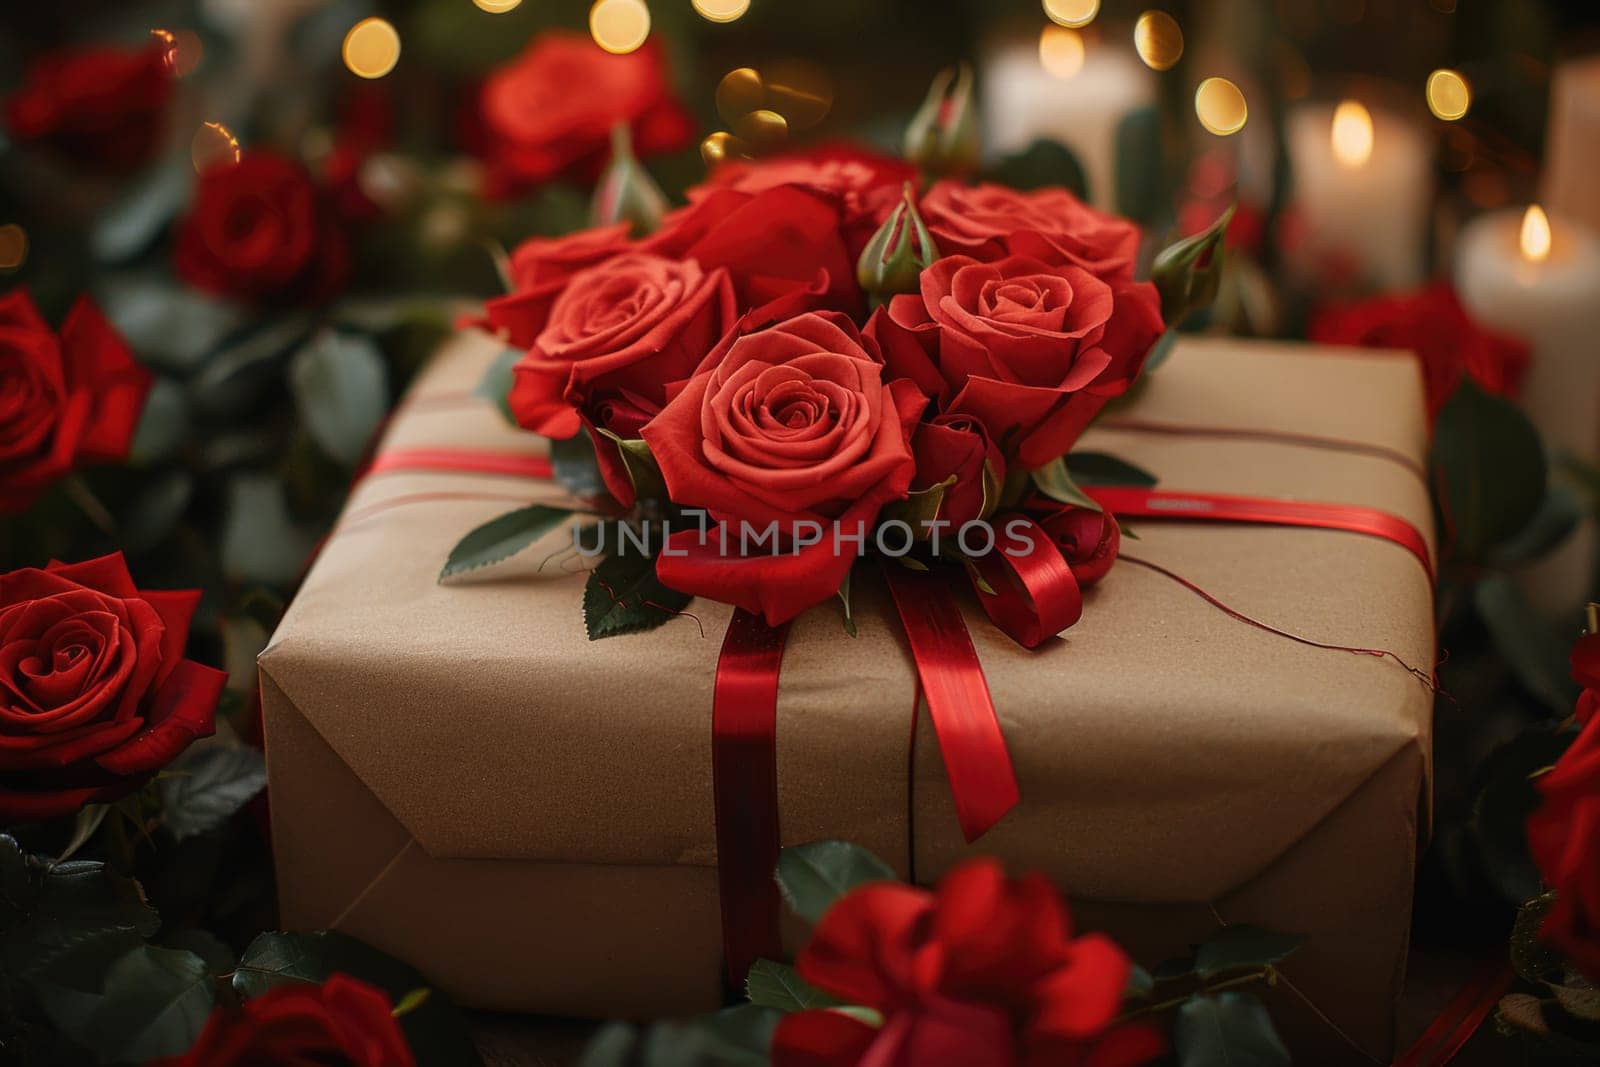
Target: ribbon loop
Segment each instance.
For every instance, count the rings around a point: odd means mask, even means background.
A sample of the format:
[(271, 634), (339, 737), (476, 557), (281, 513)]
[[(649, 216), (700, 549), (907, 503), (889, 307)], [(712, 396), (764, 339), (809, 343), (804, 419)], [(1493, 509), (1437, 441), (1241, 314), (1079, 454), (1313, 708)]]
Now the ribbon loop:
[(908, 639), (921, 686), (938, 739), (964, 837), (969, 843), (979, 838), (1019, 802), (1020, 795), (1013, 767), (983, 672), (964, 620), (948, 586), (936, 576), (914, 573), (895, 565), (885, 566), (889, 587)]
[(1002, 525), (1008, 539), (1026, 539), (1027, 549), (1014, 553), (998, 546), (984, 556), (972, 558), (972, 567), (989, 587), (987, 592), (975, 578), (973, 585), (983, 609), (996, 626), (1018, 643), (1032, 650), (1076, 623), (1083, 612), (1080, 586), (1055, 542), (1037, 522), (1024, 516), (1012, 515)]

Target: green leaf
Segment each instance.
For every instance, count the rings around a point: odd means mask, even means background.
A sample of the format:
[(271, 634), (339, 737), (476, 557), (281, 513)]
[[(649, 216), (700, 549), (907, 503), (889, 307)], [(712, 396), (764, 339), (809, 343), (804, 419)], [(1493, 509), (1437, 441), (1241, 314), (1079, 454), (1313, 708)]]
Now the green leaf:
[(1506, 541), (1497, 546), (1493, 553), (1493, 563), (1498, 566), (1508, 566), (1539, 559), (1555, 549), (1570, 536), (1584, 517), (1584, 511), (1576, 493), (1570, 486), (1552, 482), (1536, 512), (1523, 529)]
[(594, 640), (654, 628), (670, 620), (683, 610), (692, 598), (662, 584), (656, 576), (654, 557), (634, 551), (610, 555), (591, 571), (585, 588), (583, 600), (584, 619), (589, 639)]
[(227, 509), (221, 539), (221, 557), (224, 573), (233, 580), (246, 583), (255, 582), (271, 585), (287, 585), (298, 576), (315, 544), (314, 536), (296, 522), (290, 512), (284, 483), (271, 474), (241, 473), (229, 480)]
[(237, 955), (232, 948), (215, 935), (206, 930), (194, 927), (189, 927), (168, 932), (163, 929), (161, 942), (164, 947), (192, 952), (203, 960), (213, 976), (225, 976), (231, 974), (237, 963)]
[(264, 758), (258, 750), (244, 745), (211, 744), (172, 766), (159, 782), (163, 825), (179, 841), (220, 827), (235, 813), (266, 787), (267, 779)]
[(181, 447), (189, 429), (188, 402), (184, 390), (178, 383), (167, 377), (156, 377), (148, 394), (129, 449), (129, 463), (136, 466), (148, 467), (168, 458)]
[(1300, 936), (1278, 933), (1246, 924), (1237, 924), (1224, 927), (1198, 948), (1195, 958), (1195, 971), (1200, 977), (1208, 979), (1233, 971), (1263, 968), (1280, 962), (1299, 948), (1304, 939)]
[(1099, 512), (1103, 509), (1080, 488), (1073, 478), (1063, 458), (1059, 457), (1042, 467), (1030, 472), (1034, 487), (1045, 496), (1055, 501)]
[(836, 900), (857, 886), (873, 881), (894, 881), (898, 878), (888, 865), (868, 851), (848, 842), (826, 840), (783, 849), (778, 860), (776, 876), (780, 889), (792, 910), (809, 922), (816, 923)]
[(118, 263), (132, 259), (151, 245), (188, 201), (194, 178), (193, 170), (186, 158), (159, 164), (125, 187), (127, 191), (94, 222), (90, 234), (90, 246), (95, 259), (103, 263)]
[(518, 425), (509, 404), (509, 395), (514, 382), (513, 368), (520, 360), (524, 354), (520, 349), (506, 348), (492, 362), (475, 388), (474, 395), (492, 402), (506, 423), (513, 426)]
[(667, 495), (664, 480), (648, 444), (643, 439), (625, 439), (603, 428), (599, 431), (617, 450), (638, 499), (664, 499)]
[(553, 531), (572, 516), (572, 510), (536, 504), (504, 514), (472, 530), (452, 549), (439, 575), (440, 581), (509, 559)]
[(1160, 294), (1163, 321), (1170, 327), (1177, 327), (1193, 313), (1210, 306), (1217, 294), (1222, 276), (1225, 232), (1236, 210), (1236, 205), (1231, 205), (1205, 230), (1170, 245), (1156, 256), (1152, 269), (1151, 279)]
[(644, 1035), (642, 1063), (648, 1067), (766, 1067), (773, 1032), (782, 1013), (759, 1005), (745, 1004), (693, 1019), (651, 1027)]
[(209, 418), (225, 419), (248, 415), (258, 410), (266, 395), (280, 383), (283, 360), (309, 333), (312, 321), (309, 313), (291, 313), (266, 319), (228, 337), (188, 384), (189, 397), (195, 410)]
[(1069, 148), (1057, 141), (1042, 138), (1034, 141), (1025, 149), (1002, 160), (987, 174), (988, 180), (1016, 189), (1024, 191), (1053, 186), (1065, 187), (1081, 199), (1089, 199), (1088, 181), (1084, 169), (1076, 156)]
[(834, 1007), (843, 1004), (840, 1000), (805, 981), (792, 966), (765, 959), (759, 959), (752, 965), (746, 980), (746, 996), (751, 1003), (774, 1008), (787, 1012)]
[[(1142, 374), (1147, 374), (1157, 369), (1169, 359), (1181, 334), (1176, 328), (1167, 328), (1155, 342), (1146, 356), (1142, 369)], [(1137, 389), (1139, 382), (1135, 382), (1135, 389), (1129, 390), (1130, 394)]]
[(416, 1010), (424, 1004), (432, 993), (431, 989), (427, 987), (420, 987), (405, 994), (392, 1008), (392, 1015), (396, 1018), (401, 1018)]
[(928, 538), (939, 513), (947, 489), (955, 484), (957, 479), (955, 475), (951, 475), (942, 481), (923, 489), (909, 491), (905, 499), (892, 502), (882, 509), (882, 521), (896, 520), (906, 523), (911, 529), (913, 538), (924, 541)]
[(1113, 455), (1097, 452), (1073, 452), (1065, 456), (1065, 462), (1073, 480), (1079, 485), (1129, 486), (1147, 488), (1157, 484), (1157, 477), (1148, 471)]
[(1430, 459), (1442, 517), (1454, 554), (1467, 563), (1484, 561), (1491, 549), (1521, 532), (1538, 512), (1547, 487), (1547, 463), (1537, 432), (1527, 418), (1510, 402), (1489, 394), (1465, 378), (1438, 415)]
[(1508, 901), (1519, 904), (1540, 895), (1543, 888), (1540, 873), (1527, 851), (1525, 820), (1541, 802), (1532, 775), (1554, 763), (1565, 751), (1573, 735), (1544, 729), (1529, 729), (1492, 751), (1478, 772), (1482, 784), (1473, 801), (1470, 825), (1488, 876)]
[(1565, 649), (1568, 643), (1555, 634), (1551, 625), (1532, 608), (1515, 582), (1507, 576), (1496, 574), (1479, 581), (1473, 589), (1474, 606), (1488, 630), (1496, 648), (1524, 687), (1557, 719), (1564, 719), (1571, 714), (1579, 693), (1578, 686), (1571, 678)]
[(182, 377), (192, 374), (231, 335), (235, 334), (247, 320), (244, 308), (165, 279), (123, 275), (109, 279), (97, 290), (103, 311), (144, 365)]
[(1291, 1060), (1264, 1006), (1252, 994), (1230, 991), (1212, 995), (1197, 994), (1186, 1000), (1179, 1009), (1174, 1031), (1174, 1039), (1181, 1067), (1288, 1067)]
[(216, 1004), (217, 989), (205, 961), (191, 952), (145, 945), (132, 950), (115, 962), (107, 974), (103, 996), (79, 1033), (72, 1035), (108, 1062), (143, 1062), (153, 1058), (180, 1055), (192, 1045)]
[(353, 468), (363, 456), (372, 437), (390, 407), (387, 365), (374, 343), (366, 337), (323, 328), (290, 361), (288, 378), (299, 414), (309, 434), (328, 455), (348, 468)]
[(1136, 964), (1131, 967), (1127, 984), (1124, 994), (1124, 999), (1144, 999), (1151, 995), (1154, 990), (1156, 982), (1155, 977), (1143, 967)]
[(193, 498), (195, 479), (186, 469), (168, 469), (155, 474), (137, 492), (119, 516), (117, 525), (120, 547), (130, 553), (150, 550), (161, 544), (180, 522)]
[(55, 859), (58, 864), (71, 858), (94, 836), (110, 810), (110, 806), (106, 804), (88, 804), (75, 815), (73, 836)]
[(1115, 172), (1117, 213), (1145, 223), (1153, 222), (1168, 205), (1169, 199), (1163, 178), (1167, 171), (1163, 159), (1160, 112), (1154, 103), (1127, 111), (1117, 125), (1115, 133)]
[[(344, 973), (384, 989), (393, 1004), (402, 1002), (412, 991), (432, 985), (413, 968), (350, 936), (336, 931), (325, 930), (308, 933), (269, 932), (258, 935), (245, 950), (233, 977), (233, 989), (246, 1000), (282, 984), (295, 981), (320, 983), (334, 973)], [(464, 1017), (454, 1005), (436, 990), (399, 1020), (420, 1067), (482, 1064)]]
[(587, 498), (599, 496), (607, 492), (595, 456), (593, 442), (586, 430), (581, 430), (573, 438), (549, 440), (550, 458), (556, 479), (575, 496)]
[(632, 1067), (634, 1052), (640, 1041), (640, 1029), (633, 1024), (617, 1021), (604, 1023), (591, 1037), (577, 1063), (577, 1067)]

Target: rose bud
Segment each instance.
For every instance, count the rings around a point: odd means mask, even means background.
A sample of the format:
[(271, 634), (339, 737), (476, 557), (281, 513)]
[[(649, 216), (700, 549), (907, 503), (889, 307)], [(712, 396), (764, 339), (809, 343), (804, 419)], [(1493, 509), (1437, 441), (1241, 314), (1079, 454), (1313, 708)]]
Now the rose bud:
[(925, 491), (952, 478), (953, 482), (944, 487), (936, 518), (950, 522), (955, 528), (987, 517), (996, 507), (1005, 472), (1004, 460), (980, 422), (970, 416), (958, 413), (941, 415), (919, 425), (912, 439), (912, 450), (916, 463), (916, 473), (910, 490), (914, 493)]
[(1055, 543), (1080, 586), (1086, 589), (1105, 576), (1117, 558), (1121, 537), (1119, 526), (1111, 514), (1086, 508), (1068, 506), (1043, 519), (1040, 524)]
[(591, 207), (591, 224), (596, 227), (604, 227), (626, 222), (630, 225), (632, 235), (636, 237), (655, 232), (670, 207), (667, 197), (634, 155), (628, 125), (619, 123), (612, 128), (611, 137), (612, 153), (611, 160), (596, 188)]
[(901, 200), (870, 240), (858, 260), (857, 277), (874, 306), (880, 305), (896, 294), (916, 292), (922, 270), (941, 256), (913, 201), (911, 184), (907, 182), (903, 187)]
[(1230, 206), (1207, 229), (1178, 241), (1158, 254), (1152, 268), (1151, 280), (1160, 294), (1162, 318), (1167, 325), (1176, 327), (1193, 312), (1210, 305), (1216, 297), (1222, 275), (1224, 239), (1236, 207)]
[(979, 133), (974, 116), (972, 95), (973, 81), (970, 66), (964, 63), (954, 70), (946, 69), (935, 78), (923, 103), (909, 124), (905, 136), (905, 156), (927, 173), (940, 176), (968, 174), (975, 169), (979, 161), (980, 146)]

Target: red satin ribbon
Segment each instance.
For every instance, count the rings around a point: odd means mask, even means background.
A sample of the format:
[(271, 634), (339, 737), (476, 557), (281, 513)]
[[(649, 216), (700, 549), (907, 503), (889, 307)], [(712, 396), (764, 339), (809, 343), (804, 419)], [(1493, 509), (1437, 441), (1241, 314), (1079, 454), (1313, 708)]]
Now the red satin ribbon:
[(1433, 568), (1426, 540), (1413, 525), (1396, 515), (1364, 506), (1122, 487), (1090, 487), (1084, 491), (1108, 512), (1120, 517), (1293, 526), (1346, 531), (1385, 539), (1412, 552), (1432, 580)]
[(934, 575), (913, 572), (896, 565), (885, 566), (889, 588), (906, 633), (921, 686), (941, 750), (964, 837), (970, 843), (983, 835), (1020, 800), (1012, 764), (981, 666), (963, 618), (947, 584)]
[(1512, 985), (1516, 974), (1502, 960), (1491, 960), (1478, 969), (1432, 1021), (1415, 1043), (1393, 1061), (1392, 1067), (1440, 1067), (1451, 1062), (1477, 1031)]
[(553, 478), (553, 466), (547, 456), (491, 450), (452, 448), (410, 448), (385, 451), (379, 454), (365, 471), (366, 475), (413, 470), (428, 470), (505, 475), (536, 479)]
[[(972, 586), (988, 616), (1001, 630), (1024, 647), (1033, 649), (1075, 624), (1082, 614), (1082, 597), (1078, 582), (1052, 538), (1033, 520), (1021, 515), (997, 516), (993, 524), (1004, 532), (1005, 540), (985, 556), (972, 558), (972, 565), (991, 591), (986, 591), (975, 579)], [(1013, 555), (1005, 551), (1016, 537), (1026, 538), (1030, 545), (1025, 553)]]
[(781, 955), (780, 921), (781, 907), (775, 875), (780, 846), (776, 767), (776, 700), (787, 626), (771, 628), (758, 616), (736, 608), (724, 638), (715, 675), (712, 726), (713, 783), (720, 906), (725, 961), (730, 984), (741, 989), (750, 966), (761, 957), (776, 959)]

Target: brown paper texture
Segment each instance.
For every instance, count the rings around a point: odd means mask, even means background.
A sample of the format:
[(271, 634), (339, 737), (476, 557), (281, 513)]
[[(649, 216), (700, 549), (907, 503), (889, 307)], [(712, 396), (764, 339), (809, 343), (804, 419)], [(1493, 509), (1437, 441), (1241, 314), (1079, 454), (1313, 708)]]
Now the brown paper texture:
[[(468, 1005), (559, 1014), (647, 1017), (711, 1007), (719, 987), (710, 725), (713, 672), (730, 609), (697, 599), (683, 618), (648, 633), (589, 643), (580, 618), (583, 577), (561, 559), (562, 533), (487, 576), (442, 587), (434, 580), (450, 548), (471, 528), (524, 502), (565, 500), (558, 485), (492, 475), (395, 471), (364, 479), (261, 661), (276, 852), (286, 926), (338, 926), (403, 956)], [(778, 717), (779, 796), (784, 843), (845, 837), (927, 882), (971, 852), (995, 852), (1014, 870), (1043, 869), (1068, 893), (1085, 924), (1104, 925), (1146, 963), (1180, 951), (1222, 918), (1304, 933), (1310, 940), (1286, 969), (1295, 986), (1373, 1057), (1387, 1056), (1405, 952), (1420, 797), (1426, 797), (1432, 697), (1393, 661), (1308, 647), (1234, 621), (1166, 577), (1121, 564), (1087, 596), (1083, 619), (1057, 641), (1031, 653), (1008, 641), (963, 594), (964, 611), (1016, 766), (1023, 802), (974, 847), (963, 844), (933, 733), (890, 602), (864, 567), (854, 587), (857, 638), (845, 636), (835, 611), (819, 607), (795, 622), (784, 661)], [(1158, 562), (1261, 621), (1325, 643), (1389, 649), (1424, 669), (1433, 663), (1430, 581), (1409, 551), (1378, 539), (1331, 531), (1141, 521), (1123, 552)], [(1426, 442), (1419, 373), (1409, 356), (1249, 342), (1185, 340), (1121, 418), (1310, 434), (1380, 445), (1420, 461)], [(1417, 474), (1388, 459), (1277, 442), (1173, 436), (1105, 427), (1080, 446), (1114, 452), (1159, 474), (1162, 487), (1359, 504), (1399, 514), (1432, 537), (1428, 494)], [(393, 422), (385, 448), (459, 446), (542, 452), (542, 441), (506, 427), (490, 407), (465, 400), (498, 346), (467, 333), (441, 351)], [(1315, 1064), (1360, 1057), (1282, 988), (1274, 1005), (1299, 1058)], [(413, 495), (419, 499), (364, 517), (373, 504)]]

